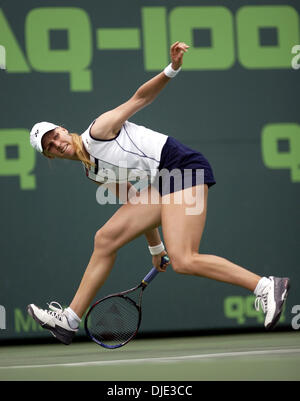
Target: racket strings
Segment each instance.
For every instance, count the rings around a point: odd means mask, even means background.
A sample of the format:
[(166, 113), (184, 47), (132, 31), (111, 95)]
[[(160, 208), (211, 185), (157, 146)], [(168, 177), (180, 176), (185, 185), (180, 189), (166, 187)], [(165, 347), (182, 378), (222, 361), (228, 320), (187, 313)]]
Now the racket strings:
[(93, 313), (90, 314), (88, 324), (88, 329), (93, 338), (101, 343), (108, 346), (117, 346), (126, 342), (134, 336), (138, 328), (140, 320), (140, 309), (132, 299), (127, 296), (113, 296), (102, 301), (94, 308)]

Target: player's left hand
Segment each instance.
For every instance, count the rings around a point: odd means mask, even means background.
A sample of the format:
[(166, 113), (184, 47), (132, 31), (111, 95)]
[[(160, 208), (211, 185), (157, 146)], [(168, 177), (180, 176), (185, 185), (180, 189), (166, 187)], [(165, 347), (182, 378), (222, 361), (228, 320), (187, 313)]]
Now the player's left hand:
[(183, 42), (176, 42), (171, 46), (170, 50), (170, 54), (172, 62), (172, 68), (175, 70), (179, 69), (181, 66), (183, 62), (183, 57), (184, 53), (188, 51), (189, 46)]
[(152, 263), (155, 268), (160, 272), (165, 272), (167, 267), (170, 263), (170, 261), (168, 258), (168, 262), (163, 264), (161, 264), (162, 262), (162, 257), (168, 254), (167, 253), (165, 250), (158, 255), (153, 256), (152, 259)]

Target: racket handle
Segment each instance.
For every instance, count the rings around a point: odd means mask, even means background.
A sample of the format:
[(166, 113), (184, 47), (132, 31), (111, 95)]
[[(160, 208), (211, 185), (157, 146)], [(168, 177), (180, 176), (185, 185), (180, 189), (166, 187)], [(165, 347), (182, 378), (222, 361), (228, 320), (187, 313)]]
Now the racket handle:
[(142, 282), (144, 285), (148, 285), (156, 276), (159, 272), (158, 271), (154, 266), (144, 278), (142, 281)]
[[(142, 282), (144, 285), (148, 285), (156, 276), (159, 272), (154, 266), (144, 278), (142, 281)], [(169, 261), (169, 259), (167, 255), (164, 255), (161, 260), (161, 264), (163, 264)]]

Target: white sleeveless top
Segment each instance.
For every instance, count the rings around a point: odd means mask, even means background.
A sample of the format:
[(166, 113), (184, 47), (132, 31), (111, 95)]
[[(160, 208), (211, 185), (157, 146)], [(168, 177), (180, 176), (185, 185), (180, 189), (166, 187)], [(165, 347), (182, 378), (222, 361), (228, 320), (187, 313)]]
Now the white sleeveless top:
[(157, 173), (160, 162), (162, 148), (166, 142), (168, 136), (130, 122), (126, 121), (123, 125), (119, 133), (115, 138), (108, 140), (101, 140), (93, 138), (89, 132), (94, 122), (90, 124), (87, 130), (81, 135), (84, 146), (90, 155), (90, 161), (96, 164), (88, 169), (84, 166), (87, 177), (100, 183), (119, 183), (129, 181), (136, 181), (140, 179), (150, 178), (150, 182), (153, 182)]

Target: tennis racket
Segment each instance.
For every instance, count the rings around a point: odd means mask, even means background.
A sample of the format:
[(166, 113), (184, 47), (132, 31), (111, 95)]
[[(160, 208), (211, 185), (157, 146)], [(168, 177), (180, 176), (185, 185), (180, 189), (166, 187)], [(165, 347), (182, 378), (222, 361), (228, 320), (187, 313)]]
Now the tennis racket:
[[(101, 299), (91, 306), (86, 315), (84, 324), (87, 335), (96, 343), (106, 348), (111, 349), (122, 347), (130, 341), (136, 336), (141, 323), (142, 313), (142, 298), (143, 292), (148, 285), (159, 273), (157, 269), (153, 267), (140, 283), (140, 284), (133, 288), (119, 293), (112, 294)], [(163, 255), (161, 262), (161, 266), (169, 261), (168, 255)]]

